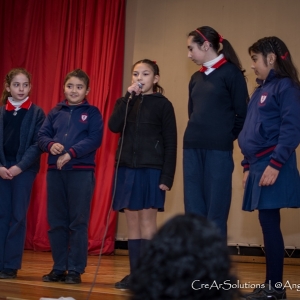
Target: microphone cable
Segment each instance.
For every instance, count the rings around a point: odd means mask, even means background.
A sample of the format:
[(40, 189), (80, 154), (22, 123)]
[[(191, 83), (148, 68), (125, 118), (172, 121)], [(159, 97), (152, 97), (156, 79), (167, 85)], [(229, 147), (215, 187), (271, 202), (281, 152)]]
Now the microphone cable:
[[(126, 105), (124, 122), (121, 136), (120, 145), (120, 149), (116, 164), (114, 180), (113, 191), (112, 199), (107, 217), (106, 221), (105, 230), (103, 237), (97, 265), (93, 281), (90, 289), (87, 296), (86, 300), (89, 300), (92, 292), (96, 283), (96, 280), (100, 266), (101, 262), (101, 260), (104, 244), (105, 239), (107, 234), (110, 216), (111, 214), (113, 201), (115, 196), (117, 181), (117, 176), (123, 145), (124, 139), (124, 135), (126, 127), (128, 111), (128, 108), (130, 100), (134, 97), (136, 93), (134, 92), (133, 91), (127, 101)], [(142, 88), (142, 84), (138, 82), (139, 87), (140, 89)]]

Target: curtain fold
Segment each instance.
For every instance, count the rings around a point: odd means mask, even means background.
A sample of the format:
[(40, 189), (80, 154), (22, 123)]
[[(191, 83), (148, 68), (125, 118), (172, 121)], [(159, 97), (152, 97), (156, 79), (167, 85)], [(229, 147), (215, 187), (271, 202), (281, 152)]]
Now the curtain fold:
[[(107, 223), (108, 229), (102, 252), (108, 254), (113, 253), (116, 224), (116, 213), (112, 211), (107, 221), (108, 213), (111, 207), (112, 184), (114, 171), (114, 157), (117, 144), (117, 137), (108, 130), (107, 122), (112, 111), (116, 100), (121, 96), (124, 52), (125, 0), (26, 0), (11, 0), (0, 2), (0, 77), (1, 81), (10, 69), (16, 67), (25, 67), (32, 75), (32, 89), (30, 97), (32, 101), (43, 108), (46, 113), (59, 102), (64, 99), (62, 90), (63, 80), (66, 74), (76, 68), (82, 68), (90, 77), (90, 92), (88, 96), (89, 102), (99, 108), (102, 114), (104, 122), (104, 135), (101, 148), (97, 151), (96, 160), (96, 186), (92, 203), (89, 231), (89, 253), (98, 255)], [(47, 233), (48, 227), (46, 212), (47, 200), (46, 190), (47, 154), (42, 154), (41, 168), (33, 187), (27, 222), (27, 234), (25, 248), (41, 251), (46, 251), (50, 249)]]

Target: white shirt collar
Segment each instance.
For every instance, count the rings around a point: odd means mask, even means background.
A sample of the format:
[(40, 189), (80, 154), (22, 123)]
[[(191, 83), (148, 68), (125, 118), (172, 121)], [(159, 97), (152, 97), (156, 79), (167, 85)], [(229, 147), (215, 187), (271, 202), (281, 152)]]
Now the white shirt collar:
[(204, 73), (207, 75), (214, 71), (216, 69), (214, 68), (210, 68), (219, 61), (225, 57), (223, 56), (225, 55), (221, 54), (219, 56), (210, 61), (203, 63), (203, 67), (204, 65), (207, 69)]
[(8, 101), (14, 106), (16, 111), (19, 110), (21, 105), (28, 100), (29, 97), (27, 97), (23, 100), (21, 101), (17, 101), (13, 99), (15, 98), (11, 97), (8, 97)]

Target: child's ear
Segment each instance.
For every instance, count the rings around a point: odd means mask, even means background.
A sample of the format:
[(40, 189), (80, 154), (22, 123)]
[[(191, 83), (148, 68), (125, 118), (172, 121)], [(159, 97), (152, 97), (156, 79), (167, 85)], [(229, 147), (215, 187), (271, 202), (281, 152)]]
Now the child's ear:
[(267, 56), (268, 65), (269, 64), (271, 65), (275, 63), (277, 57), (276, 56), (274, 53), (269, 53)]
[(10, 88), (8, 84), (5, 84), (5, 87), (6, 91), (10, 93)]
[(154, 82), (152, 83), (158, 83), (158, 82), (160, 78), (160, 76), (159, 75), (155, 75), (154, 78)]
[(84, 95), (88, 95), (89, 91), (90, 93), (90, 88), (89, 88), (86, 90), (86, 94)]

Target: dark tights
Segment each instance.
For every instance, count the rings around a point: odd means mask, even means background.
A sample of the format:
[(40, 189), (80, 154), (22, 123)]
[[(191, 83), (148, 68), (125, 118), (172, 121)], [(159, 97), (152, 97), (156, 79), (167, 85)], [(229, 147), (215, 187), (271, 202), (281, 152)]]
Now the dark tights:
[(264, 209), (259, 211), (259, 219), (262, 229), (264, 241), (264, 245), (266, 260), (266, 279), (265, 283), (269, 283), (269, 280), (274, 288), (275, 282), (282, 282), (283, 273), (284, 253), (284, 243), (280, 227), (280, 209)]
[(150, 241), (151, 240), (143, 239), (129, 239), (128, 242), (129, 257), (130, 265), (130, 272), (132, 272), (136, 266), (140, 257), (143, 255), (144, 250), (147, 246)]

